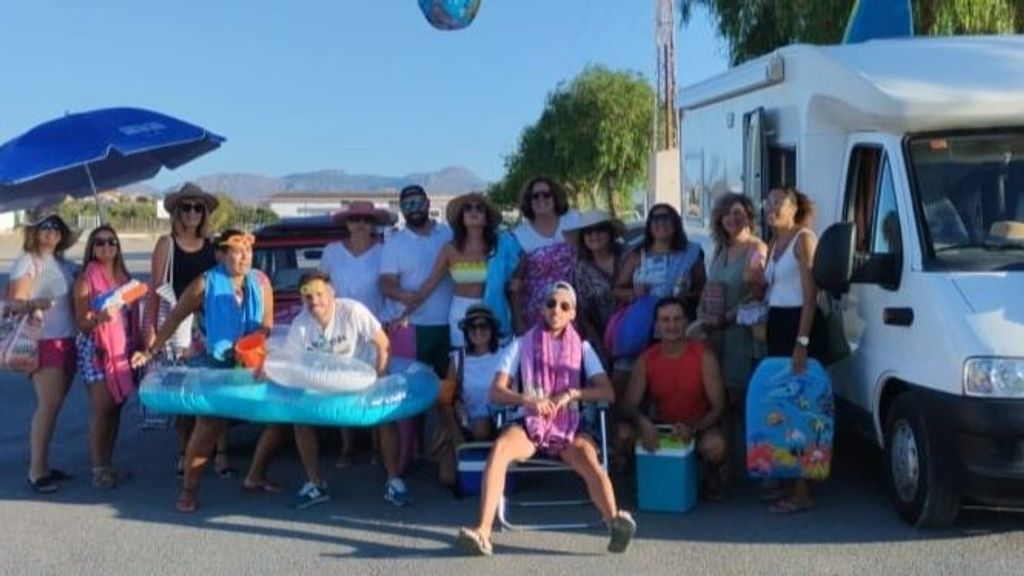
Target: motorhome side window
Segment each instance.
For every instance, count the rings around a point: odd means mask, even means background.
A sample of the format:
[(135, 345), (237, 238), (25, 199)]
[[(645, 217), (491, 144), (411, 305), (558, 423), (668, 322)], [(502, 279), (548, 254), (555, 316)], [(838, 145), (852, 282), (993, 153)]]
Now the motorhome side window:
[(907, 139), (908, 165), (914, 198), (922, 218), (922, 239), (926, 269), (975, 271), (1024, 269), (1024, 128), (920, 135)]
[(847, 204), (846, 219), (856, 224), (855, 251), (861, 255), (874, 254), (900, 254), (902, 250), (901, 233), (896, 200), (896, 195), (890, 163), (882, 148), (874, 146), (858, 146), (852, 150), (847, 193)]

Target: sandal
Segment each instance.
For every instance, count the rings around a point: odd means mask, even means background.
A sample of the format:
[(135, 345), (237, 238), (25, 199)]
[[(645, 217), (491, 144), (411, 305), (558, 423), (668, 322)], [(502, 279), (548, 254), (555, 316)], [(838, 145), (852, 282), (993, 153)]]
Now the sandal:
[(50, 494), (58, 491), (59, 488), (49, 475), (45, 475), (33, 480), (29, 477), (26, 478), (27, 485), (31, 490), (37, 494)]
[(67, 473), (55, 468), (51, 468), (48, 476), (51, 481), (58, 482), (69, 481), (74, 479), (74, 475)]
[(97, 466), (92, 469), (92, 486), (100, 490), (109, 490), (116, 487), (119, 479), (116, 471), (111, 466)]
[(236, 477), (239, 472), (237, 468), (231, 466), (227, 458), (227, 452), (219, 450), (215, 452), (214, 465), (215, 471), (218, 476), (223, 479), (228, 479)]
[(243, 482), (243, 489), (247, 492), (254, 493), (261, 492), (271, 494), (281, 493), (283, 489), (280, 485), (272, 481), (265, 479), (257, 482), (250, 482), (247, 480)]
[(489, 538), (485, 538), (480, 532), (474, 529), (464, 528), (460, 528), (456, 541), (456, 546), (468, 555), (481, 556), (491, 556), (494, 552)]
[(198, 507), (197, 497), (198, 485), (197, 487), (188, 488), (182, 487), (181, 491), (175, 505), (176, 511), (183, 513), (192, 513), (196, 511)]
[(628, 512), (620, 511), (609, 521), (610, 539), (607, 550), (612, 553), (622, 553), (626, 550), (635, 534), (637, 527), (636, 522)]
[(770, 512), (774, 514), (785, 515), (789, 515), (812, 510), (816, 507), (814, 501), (807, 501), (799, 502), (786, 498), (778, 501), (769, 508)]

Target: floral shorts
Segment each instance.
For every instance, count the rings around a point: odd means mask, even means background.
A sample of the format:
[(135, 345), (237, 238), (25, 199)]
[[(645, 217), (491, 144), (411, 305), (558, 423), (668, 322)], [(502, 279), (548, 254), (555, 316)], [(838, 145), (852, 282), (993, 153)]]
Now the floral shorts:
[(84, 383), (91, 384), (105, 380), (105, 374), (98, 366), (98, 362), (96, 356), (96, 349), (95, 340), (92, 334), (78, 334), (76, 341), (76, 346), (78, 354), (78, 367)]

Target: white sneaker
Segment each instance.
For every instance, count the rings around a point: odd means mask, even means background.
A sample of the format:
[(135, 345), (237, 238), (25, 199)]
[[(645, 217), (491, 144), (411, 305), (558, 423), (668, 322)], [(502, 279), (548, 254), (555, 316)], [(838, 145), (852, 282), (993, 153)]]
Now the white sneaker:
[(329, 501), (330, 497), (326, 489), (326, 484), (319, 486), (308, 480), (302, 487), (295, 497), (295, 504), (296, 508), (301, 509), (307, 508), (314, 505)]
[(385, 485), (385, 500), (399, 507), (405, 506), (412, 503), (412, 497), (405, 483), (401, 478), (396, 477), (388, 480)]

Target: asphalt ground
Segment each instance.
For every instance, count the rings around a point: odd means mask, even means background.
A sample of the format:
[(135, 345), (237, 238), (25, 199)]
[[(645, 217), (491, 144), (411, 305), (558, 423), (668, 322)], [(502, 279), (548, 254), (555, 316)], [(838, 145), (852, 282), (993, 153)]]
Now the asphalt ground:
[[(456, 499), (433, 482), (435, 467), (427, 460), (416, 461), (407, 479), (417, 501), (407, 508), (395, 508), (382, 499), (384, 472), (363, 452), (352, 469), (332, 469), (332, 447), (325, 444), (322, 461), (333, 500), (302, 511), (290, 506), (303, 479), (293, 448), (287, 446), (272, 463), (270, 477), (286, 486), (284, 494), (245, 494), (239, 478), (222, 479), (209, 472), (203, 479), (199, 512), (186, 516), (173, 510), (178, 484), (174, 476), (176, 445), (172, 429), (141, 430), (139, 409), (134, 399), (125, 406), (115, 462), (133, 475), (113, 491), (101, 492), (90, 486), (87, 441), (88, 404), (83, 387), (75, 382), (61, 414), (51, 452), (51, 464), (77, 475), (55, 495), (37, 496), (25, 487), (28, 424), (36, 399), (25, 377), (2, 372), (0, 386), (0, 574), (412, 574), (868, 574), (1024, 574), (1024, 513), (986, 509), (966, 509), (953, 529), (921, 532), (900, 522), (890, 508), (884, 486), (881, 454), (858, 439), (842, 435), (837, 442), (833, 478), (817, 487), (815, 510), (787, 517), (773, 516), (758, 499), (755, 483), (737, 480), (728, 501), (716, 504), (702, 503), (685, 515), (637, 512), (638, 536), (626, 555), (606, 555), (607, 535), (599, 529), (558, 532), (494, 532), (494, 558), (461, 558), (452, 545), (458, 527), (476, 522), (477, 498)], [(259, 429), (243, 424), (230, 431), (233, 464), (245, 469)], [(131, 269), (146, 270), (152, 239), (124, 239)], [(575, 479), (525, 482), (516, 493), (580, 490)], [(615, 480), (622, 507), (635, 509), (635, 482), (629, 476)], [(0, 270), (6, 270), (19, 247), (16, 237), (0, 237)], [(596, 519), (590, 506), (545, 513), (544, 517)]]

